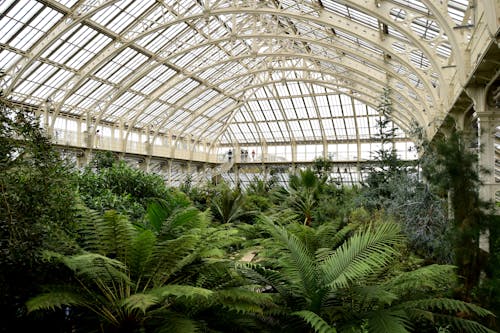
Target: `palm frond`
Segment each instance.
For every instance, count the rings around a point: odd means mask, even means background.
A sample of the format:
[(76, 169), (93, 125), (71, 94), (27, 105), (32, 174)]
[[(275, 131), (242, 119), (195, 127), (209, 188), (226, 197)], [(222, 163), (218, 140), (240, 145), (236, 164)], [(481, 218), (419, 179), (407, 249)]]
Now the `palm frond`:
[(41, 294), (27, 301), (26, 305), (29, 312), (40, 310), (52, 310), (61, 309), (65, 306), (88, 306), (88, 301), (78, 293), (67, 291), (60, 290)]
[(167, 202), (163, 199), (155, 198), (149, 202), (146, 212), (146, 217), (149, 224), (153, 230), (158, 234), (161, 230), (165, 220), (166, 220), (170, 213), (170, 208)]
[[(292, 314), (300, 317), (305, 321), (318, 333), (335, 333), (337, 332), (335, 328), (331, 327), (325, 320), (315, 313), (310, 311), (304, 310), (300, 311), (294, 312)], [(391, 331), (386, 331), (389, 332)]]
[(162, 225), (160, 234), (159, 234), (162, 239), (167, 238), (174, 238), (180, 236), (184, 230), (201, 229), (206, 228), (208, 225), (206, 216), (194, 207), (184, 208), (175, 210), (172, 215), (165, 220)]
[(403, 238), (399, 231), (399, 227), (395, 224), (391, 223), (385, 223), (377, 226), (377, 228), (369, 228), (365, 231), (359, 232), (351, 237), (330, 256), (321, 263), (320, 267), (323, 272), (324, 284), (333, 289), (348, 287), (349, 283), (367, 276), (385, 266), (393, 259), (397, 252), (395, 245), (402, 244)]

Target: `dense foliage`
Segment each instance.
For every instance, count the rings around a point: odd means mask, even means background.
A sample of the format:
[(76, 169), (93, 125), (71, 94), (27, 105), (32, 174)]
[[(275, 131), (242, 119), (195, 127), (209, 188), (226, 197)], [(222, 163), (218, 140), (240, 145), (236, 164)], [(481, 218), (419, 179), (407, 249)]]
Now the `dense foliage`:
[[(52, 148), (32, 117), (5, 105), (1, 120), (1, 237), (0, 280), (3, 294), (2, 311), (8, 316), (0, 323), (2, 331), (24, 331), (49, 330), (56, 332), (378, 332), (494, 332), (486, 327), (493, 317), (488, 310), (455, 297), (453, 291), (463, 288), (465, 280), (457, 278), (455, 266), (440, 264), (452, 260), (441, 250), (462, 240), (456, 212), (454, 223), (449, 227), (442, 187), (434, 182), (424, 185), (404, 164), (391, 168), (377, 167), (370, 185), (361, 189), (341, 187), (329, 178), (330, 161), (317, 160), (312, 168), (291, 173), (288, 186), (281, 186), (273, 181), (256, 180), (245, 189), (233, 188), (225, 183), (183, 186), (183, 190), (167, 188), (159, 177), (135, 169), (107, 154), (95, 156), (93, 162), (83, 170), (69, 169)], [(476, 292), (495, 294), (494, 278)], [(374, 190), (379, 196), (369, 197)]]
[(57, 273), (47, 268), (40, 255), (42, 249), (57, 249), (62, 251), (71, 246), (71, 240), (66, 238), (66, 233), (72, 231), (74, 223), (76, 197), (75, 184), (69, 168), (60, 158), (57, 152), (51, 148), (50, 142), (39, 129), (37, 119), (28, 112), (1, 103), (0, 108), (0, 285), (0, 310), (4, 319), (0, 330), (10, 331), (6, 328), (11, 324), (17, 327), (19, 331), (28, 330), (30, 323), (26, 320), (24, 304), (30, 295), (38, 291), (41, 283), (57, 278)]

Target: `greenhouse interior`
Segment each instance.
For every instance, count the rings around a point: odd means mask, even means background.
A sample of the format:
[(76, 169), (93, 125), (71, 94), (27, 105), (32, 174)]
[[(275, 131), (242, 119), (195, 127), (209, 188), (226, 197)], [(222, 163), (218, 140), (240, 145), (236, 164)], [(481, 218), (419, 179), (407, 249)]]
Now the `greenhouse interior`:
[(500, 0), (0, 0), (0, 256), (1, 332), (140, 332), (279, 332), (301, 333), (500, 332), (500, 155)]

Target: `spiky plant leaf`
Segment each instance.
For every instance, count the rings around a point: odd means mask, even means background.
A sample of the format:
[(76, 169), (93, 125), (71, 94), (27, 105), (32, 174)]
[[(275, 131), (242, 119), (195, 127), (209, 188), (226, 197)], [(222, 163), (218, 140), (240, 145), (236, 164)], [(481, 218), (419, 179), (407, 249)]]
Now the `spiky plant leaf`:
[(81, 294), (73, 292), (60, 290), (62, 291), (54, 291), (46, 293), (41, 294), (35, 297), (30, 299), (26, 304), (29, 313), (30, 312), (40, 310), (52, 310), (61, 309), (65, 306), (87, 306), (88, 302)]
[(300, 317), (305, 321), (314, 329), (316, 333), (335, 333), (337, 332), (335, 328), (331, 327), (325, 320), (315, 313), (310, 311), (304, 310), (300, 311), (297, 311), (292, 313), (292, 314)]
[(359, 232), (351, 237), (341, 246), (329, 258), (325, 259), (321, 265), (324, 279), (324, 284), (334, 289), (341, 288), (347, 288), (351, 282), (365, 277), (385, 266), (393, 260), (393, 256), (397, 253), (395, 246), (401, 244), (403, 239), (396, 224), (390, 223), (383, 223), (374, 228), (372, 227), (363, 232)]

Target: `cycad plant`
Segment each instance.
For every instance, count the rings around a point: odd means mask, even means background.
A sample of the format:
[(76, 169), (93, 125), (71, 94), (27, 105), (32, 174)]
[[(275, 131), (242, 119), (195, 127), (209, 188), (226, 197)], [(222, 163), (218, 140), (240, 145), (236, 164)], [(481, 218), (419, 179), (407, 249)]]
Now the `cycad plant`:
[(295, 174), (290, 175), (289, 181), (289, 185), (287, 189), (283, 188), (281, 192), (277, 194), (283, 204), (288, 207), (301, 218), (301, 220), (305, 225), (310, 226), (312, 225), (314, 211), (318, 204), (319, 197), (326, 178), (319, 178), (312, 169), (304, 169)]
[(261, 243), (263, 250), (259, 254), (260, 262), (256, 264), (246, 264), (242, 269), (249, 278), (264, 284), (268, 293), (279, 294), (284, 311), (277, 318), (280, 323), (275, 331), (292, 332), (373, 332), (387, 333), (410, 332), (417, 329), (425, 321), (436, 327), (444, 323), (466, 332), (493, 332), (479, 323), (459, 317), (454, 314), (487, 316), (491, 313), (476, 306), (456, 300), (438, 297), (453, 275), (453, 267), (434, 265), (407, 271), (397, 269), (404, 240), (397, 225), (389, 222), (375, 224), (353, 231), (354, 226), (350, 225), (342, 227), (332, 223), (324, 224), (315, 229), (299, 224), (280, 226), (263, 217), (263, 225), (271, 237)]
[[(225, 248), (237, 239), (232, 228), (210, 228), (208, 216), (199, 212), (183, 211), (167, 219), (162, 227), (155, 230), (136, 230), (127, 218), (113, 211), (108, 211), (101, 217), (95, 214), (82, 220), (81, 240), (83, 251), (73, 255), (49, 253), (48, 258), (65, 266), (73, 272), (73, 279), (65, 285), (52, 286), (44, 293), (30, 300), (27, 304), (28, 310), (82, 309), (87, 316), (95, 319), (100, 323), (92, 329), (103, 332), (192, 332), (224, 324), (235, 326), (242, 316), (259, 315), (266, 306), (272, 306), (271, 296), (255, 293), (252, 287), (243, 285), (243, 280), (228, 268), (227, 262), (222, 259)], [(220, 320), (214, 319), (218, 312)]]

